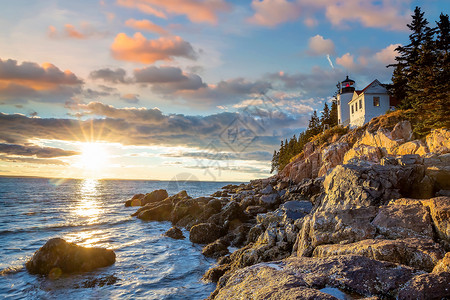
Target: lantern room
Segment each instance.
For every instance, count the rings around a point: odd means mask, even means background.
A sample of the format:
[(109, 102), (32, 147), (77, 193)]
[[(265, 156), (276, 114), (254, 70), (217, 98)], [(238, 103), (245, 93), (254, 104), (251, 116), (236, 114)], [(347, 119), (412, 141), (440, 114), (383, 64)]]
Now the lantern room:
[(339, 84), (339, 92), (340, 94), (349, 93), (353, 93), (355, 90), (355, 86), (354, 88), (355, 81), (351, 79), (350, 80), (348, 76), (346, 76), (346, 79)]

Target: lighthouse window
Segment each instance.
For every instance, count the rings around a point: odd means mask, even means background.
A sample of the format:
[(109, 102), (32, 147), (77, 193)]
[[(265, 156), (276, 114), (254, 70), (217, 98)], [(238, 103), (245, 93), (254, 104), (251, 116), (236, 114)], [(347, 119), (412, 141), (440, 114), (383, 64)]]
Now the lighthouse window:
[(373, 105), (376, 106), (380, 106), (380, 97), (373, 97)]
[(362, 99), (360, 99), (359, 102), (359, 108), (362, 109)]
[(354, 106), (352, 104), (351, 107), (352, 115), (354, 112)]

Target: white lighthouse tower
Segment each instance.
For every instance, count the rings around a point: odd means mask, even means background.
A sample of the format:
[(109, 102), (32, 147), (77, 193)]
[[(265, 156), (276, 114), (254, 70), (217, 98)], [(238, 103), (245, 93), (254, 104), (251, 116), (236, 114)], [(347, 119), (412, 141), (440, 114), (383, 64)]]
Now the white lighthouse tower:
[(344, 126), (349, 125), (350, 119), (349, 105), (348, 104), (352, 99), (353, 94), (355, 90), (354, 83), (355, 85), (355, 81), (346, 76), (346, 79), (337, 85), (339, 91), (337, 95), (338, 115), (338, 124)]

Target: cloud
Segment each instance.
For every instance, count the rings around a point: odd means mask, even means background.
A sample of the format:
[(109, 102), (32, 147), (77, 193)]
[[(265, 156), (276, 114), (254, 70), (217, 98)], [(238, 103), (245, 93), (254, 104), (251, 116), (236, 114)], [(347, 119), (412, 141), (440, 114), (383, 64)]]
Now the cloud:
[(372, 74), (372, 76), (378, 76), (389, 77), (392, 71), (385, 68), (387, 65), (395, 62), (395, 57), (399, 54), (394, 50), (401, 44), (392, 44), (376, 52), (372, 51), (359, 55), (356, 59), (354, 55), (347, 53), (340, 57), (336, 58), (336, 63), (346, 68), (347, 70), (355, 72)]
[(74, 25), (70, 24), (65, 24), (63, 30), (59, 31), (53, 26), (48, 26), (48, 36), (53, 39), (61, 39), (66, 38), (73, 39), (77, 39), (81, 40), (96, 37), (103, 37), (107, 35), (107, 33), (98, 31), (92, 27), (88, 25), (83, 25), (81, 30), (77, 29)]
[(139, 100), (139, 96), (140, 95), (131, 93), (129, 94), (125, 94), (121, 96), (121, 99), (126, 102), (129, 103), (137, 103), (141, 100)]
[(264, 161), (269, 161), (272, 157), (272, 153), (265, 151), (258, 151), (242, 153), (228, 152), (214, 152), (200, 151), (198, 152), (188, 152), (170, 153), (161, 155), (165, 157), (180, 158), (188, 157), (193, 158), (200, 160), (204, 159), (211, 160), (241, 160)]
[(64, 150), (59, 148), (47, 147), (42, 147), (34, 145), (24, 145), (10, 144), (0, 143), (0, 152), (7, 155), (26, 156), (34, 156), (38, 158), (50, 158), (70, 156), (79, 155), (80, 152)]
[(345, 74), (342, 70), (336, 69), (326, 70), (319, 67), (313, 67), (310, 73), (305, 73), (299, 72), (290, 74), (284, 72), (270, 73), (265, 76), (268, 80), (272, 80), (282, 85), (279, 88), (290, 90), (294, 90), (300, 92), (303, 98), (314, 97), (330, 97), (335, 91), (336, 83), (343, 78), (345, 78)]
[(111, 46), (111, 52), (113, 57), (118, 60), (130, 61), (150, 64), (160, 60), (170, 61), (177, 57), (184, 57), (192, 60), (196, 60), (198, 55), (195, 51), (190, 43), (185, 41), (180, 36), (164, 37), (153, 40), (148, 40), (139, 32), (132, 37), (128, 37), (125, 33), (119, 33)]
[(118, 68), (114, 70), (107, 68), (103, 69), (96, 70), (91, 72), (89, 76), (93, 79), (101, 79), (105, 81), (106, 82), (115, 83), (113, 84), (120, 83), (126, 83), (125, 76), (126, 76), (126, 72), (123, 68)]
[(293, 21), (299, 18), (301, 12), (301, 8), (299, 4), (294, 1), (291, 2), (287, 0), (253, 0), (251, 5), (255, 12), (253, 16), (248, 19), (249, 22), (255, 24), (268, 27), (274, 27), (282, 23), (289, 21)]
[(19, 65), (16, 60), (9, 59), (5, 60), (0, 59), (0, 99), (7, 103), (26, 102), (30, 100), (45, 102), (51, 102), (64, 101), (75, 94), (80, 92), (83, 81), (70, 71), (62, 71), (51, 63), (45, 63), (41, 65), (31, 62), (23, 62)]
[[(224, 112), (216, 114), (201, 116), (191, 116), (180, 114), (164, 114), (157, 108), (150, 109), (142, 108), (118, 108), (98, 102), (93, 102), (86, 104), (78, 103), (69, 108), (78, 112), (82, 119), (78, 120), (71, 119), (39, 118), (32, 118), (17, 114), (11, 115), (0, 113), (0, 141), (9, 144), (25, 144), (34, 139), (72, 141), (79, 141), (84, 142), (92, 140), (119, 143), (123, 145), (152, 146), (177, 146), (190, 147), (207, 150), (212, 142), (219, 151), (237, 151), (229, 147), (230, 141), (225, 140), (227, 131), (236, 129), (250, 136), (250, 143), (245, 146), (245, 152), (264, 151), (272, 152), (279, 143), (279, 135), (290, 128), (300, 128), (306, 125), (307, 119), (302, 116), (288, 115), (281, 112), (264, 115), (264, 111), (256, 113), (249, 111), (245, 113), (238, 113)], [(240, 135), (236, 143), (249, 142)], [(91, 115), (92, 119), (85, 119)]]
[(66, 166), (70, 164), (57, 159), (42, 159), (30, 157), (13, 157), (2, 155), (0, 155), (0, 161), (12, 162), (17, 163), (28, 163), (26, 164), (32, 163), (36, 164), (57, 165), (64, 165)]
[(162, 35), (167, 35), (170, 33), (169, 32), (160, 26), (155, 24), (152, 22), (148, 20), (143, 19), (143, 20), (130, 19), (125, 22), (125, 25), (139, 31), (144, 31), (153, 32)]
[(217, 24), (219, 13), (224, 13), (230, 11), (231, 5), (224, 0), (167, 0), (163, 1), (157, 0), (118, 0), (117, 3), (122, 6), (138, 9), (144, 13), (167, 19), (169, 15), (184, 15), (191, 21), (197, 23), (204, 23)]
[(249, 19), (250, 23), (268, 27), (273, 27), (286, 22), (293, 21), (304, 16), (304, 24), (309, 27), (317, 26), (317, 19), (313, 17), (315, 14), (324, 13), (326, 18), (335, 26), (346, 27), (353, 23), (361, 24), (366, 27), (375, 28), (383, 28), (389, 30), (398, 30), (402, 31), (407, 30), (406, 25), (409, 21), (410, 12), (409, 8), (410, 0), (384, 0), (382, 1), (350, 0), (253, 0), (252, 5), (255, 14)]
[(342, 26), (349, 22), (358, 22), (366, 27), (377, 28), (382, 28), (390, 30), (398, 30), (402, 31), (407, 30), (406, 24), (409, 22), (411, 12), (408, 8), (410, 1), (400, 0), (371, 1), (359, 0), (346, 0), (344, 1), (331, 1), (326, 7), (326, 16), (333, 25)]
[(335, 46), (332, 40), (330, 39), (324, 39), (321, 35), (317, 35), (315, 36), (310, 38), (308, 42), (308, 54), (315, 56), (326, 55), (334, 54), (335, 50)]

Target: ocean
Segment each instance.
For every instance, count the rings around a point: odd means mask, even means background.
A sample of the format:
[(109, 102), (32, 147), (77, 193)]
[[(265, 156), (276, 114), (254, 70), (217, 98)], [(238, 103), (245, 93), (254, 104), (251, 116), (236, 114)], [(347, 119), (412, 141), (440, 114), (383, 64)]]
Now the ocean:
[[(175, 240), (161, 235), (172, 226), (169, 222), (148, 222), (129, 216), (138, 208), (124, 207), (124, 202), (136, 193), (147, 193), (164, 187), (170, 196), (184, 189), (192, 197), (207, 196), (230, 182), (223, 182), (108, 180), (61, 180), (38, 178), (8, 178), (2, 177), (0, 183), (0, 298), (21, 299), (179, 299), (204, 299), (214, 290), (215, 285), (202, 282), (200, 276), (216, 262), (201, 255), (201, 246), (193, 244), (188, 240), (188, 232), (184, 230), (185, 240)], [(82, 246), (110, 248), (116, 252), (116, 263), (112, 266), (81, 274), (66, 275), (54, 280), (41, 276), (28, 274), (24, 265), (41, 246), (53, 237), (59, 237)], [(89, 284), (93, 279), (116, 278), (114, 284)]]

